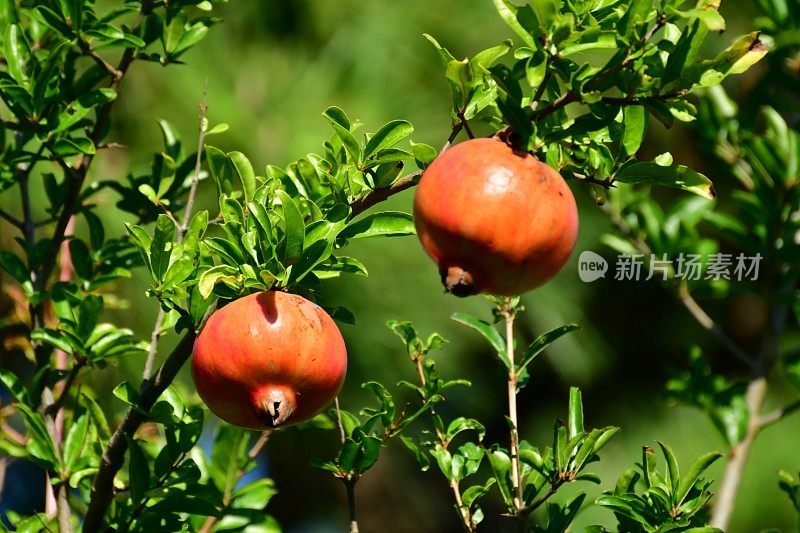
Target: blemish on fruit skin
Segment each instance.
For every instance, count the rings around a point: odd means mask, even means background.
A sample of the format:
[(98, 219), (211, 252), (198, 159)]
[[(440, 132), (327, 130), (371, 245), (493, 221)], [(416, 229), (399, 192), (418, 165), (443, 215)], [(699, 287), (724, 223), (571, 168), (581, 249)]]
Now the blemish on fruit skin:
[(249, 329), (250, 333), (252, 337), (259, 337), (261, 334), (261, 332), (257, 325), (253, 323), (251, 323)]

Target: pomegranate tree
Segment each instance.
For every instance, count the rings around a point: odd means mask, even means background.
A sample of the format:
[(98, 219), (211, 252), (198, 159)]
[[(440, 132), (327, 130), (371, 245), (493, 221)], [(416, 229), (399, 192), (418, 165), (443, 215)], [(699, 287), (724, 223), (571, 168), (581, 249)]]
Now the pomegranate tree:
[(428, 255), (437, 263), (444, 287), (457, 296), (485, 293), (500, 295), (517, 295), (542, 285), (556, 274), (565, 264), (574, 248), (578, 229), (578, 214), (574, 198), (569, 188), (559, 173), (530, 154), (516, 151), (503, 141), (481, 137), (461, 143), (440, 154), (425, 171), (417, 188), (414, 201), (414, 219), (419, 238)]
[(192, 373), (199, 395), (214, 414), (235, 425), (253, 429), (271, 428), (300, 422), (312, 418), (333, 400), (344, 380), (347, 362), (346, 348), (341, 334), (333, 320), (322, 308), (298, 295), (274, 291), (253, 294), (232, 302), (212, 315), (195, 343), (192, 360)]

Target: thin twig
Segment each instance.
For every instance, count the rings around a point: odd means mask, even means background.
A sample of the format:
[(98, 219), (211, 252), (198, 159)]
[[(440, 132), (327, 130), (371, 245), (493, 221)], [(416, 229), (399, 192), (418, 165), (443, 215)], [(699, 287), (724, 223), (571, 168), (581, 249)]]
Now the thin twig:
[(400, 178), (393, 183), (390, 187), (375, 189), (365, 196), (355, 200), (350, 205), (353, 218), (371, 207), (387, 199), (393, 195), (413, 187), (416, 185), (416, 180), (423, 172), (418, 171)]
[(340, 440), (343, 445), (346, 439), (345, 430), (343, 424), (340, 407), (338, 395), (335, 398), (335, 409), (337, 417), (337, 425), (340, 435)]
[[(171, 212), (166, 211), (178, 228), (177, 242), (183, 244), (191, 218), (202, 165), (202, 155), (206, 132), (206, 119), (208, 107), (207, 102), (207, 79), (203, 91), (202, 99), (200, 104), (198, 146), (194, 172), (189, 191), (182, 222), (178, 224)], [(150, 378), (158, 344), (161, 334), (161, 327), (165, 314), (164, 308), (160, 306), (151, 335), (150, 343), (142, 375), (143, 379), (141, 389)]]
[(713, 334), (731, 353), (752, 370), (757, 369), (757, 362), (730, 337), (721, 328), (705, 311), (691, 295), (685, 283), (680, 283), (676, 291), (678, 298), (682, 304), (702, 327)]
[(760, 429), (763, 429), (787, 417), (800, 409), (800, 398), (783, 407), (761, 416), (758, 420)]
[(715, 497), (712, 516), (709, 525), (723, 530), (727, 530), (733, 510), (738, 489), (753, 443), (761, 428), (758, 414), (762, 407), (768, 386), (766, 377), (762, 376), (750, 382), (745, 395), (747, 407), (750, 414), (748, 426), (744, 439), (731, 448), (728, 454), (728, 458), (720, 485)]
[[(468, 507), (463, 502), (459, 481), (455, 479), (450, 479), (449, 485), (455, 501), (463, 527), (468, 533), (474, 533), (476, 528)], [(426, 386), (427, 381), (425, 377), (423, 365), (424, 363), (424, 354), (418, 353), (411, 356), (415, 365), (422, 388)], [(437, 438), (438, 443), (446, 450), (450, 444), (446, 436), (434, 423), (434, 428)], [(435, 417), (435, 410), (431, 407), (430, 411), (431, 417)]]
[[(756, 360), (736, 343), (705, 311), (691, 295), (684, 283), (677, 283), (674, 290), (677, 298), (695, 320), (705, 329), (714, 335), (728, 350), (751, 370), (756, 371), (758, 366)], [(647, 257), (651, 255), (652, 251), (645, 241), (637, 235), (622, 217), (606, 203), (602, 208), (616, 227), (640, 253)]]
[(515, 367), (513, 329), (514, 319), (514, 312), (511, 306), (511, 299), (506, 297), (500, 310), (505, 319), (506, 333), (506, 353), (509, 364), (507, 385), (508, 403), (508, 415), (511, 427), (510, 432), (511, 477), (513, 492), (513, 501), (520, 530), (524, 530), (523, 512), (524, 506), (522, 494), (521, 473), (519, 453), (518, 417), (517, 410), (517, 390), (518, 374)]
[(4, 219), (9, 223), (17, 228), (21, 231), (24, 231), (25, 226), (23, 222), (4, 210), (0, 208), (0, 218)]

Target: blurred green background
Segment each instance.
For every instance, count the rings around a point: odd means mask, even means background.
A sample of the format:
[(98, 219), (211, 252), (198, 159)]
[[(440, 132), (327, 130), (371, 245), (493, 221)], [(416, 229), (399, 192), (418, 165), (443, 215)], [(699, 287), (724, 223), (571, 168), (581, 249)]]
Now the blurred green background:
[[(460, 58), (511, 37), (489, 1), (406, 0), (377, 2), (296, 0), (289, 2), (230, 2), (222, 11), (223, 20), (198, 47), (184, 57), (186, 65), (165, 69), (155, 64), (136, 62), (123, 86), (110, 139), (125, 146), (102, 154), (95, 164), (94, 178), (123, 179), (127, 172), (145, 172), (152, 152), (160, 150), (161, 140), (156, 118), (174, 123), (189, 147), (196, 140), (198, 105), (207, 79), (210, 123), (228, 122), (231, 131), (208, 139), (209, 144), (244, 152), (260, 170), (268, 163), (282, 166), (309, 152), (319, 151), (330, 130), (320, 113), (331, 104), (339, 106), (371, 130), (392, 119), (405, 118), (415, 125), (414, 141), (440, 146), (450, 132), (449, 93), (439, 59), (422, 33), (429, 33)], [(614, 485), (619, 474), (640, 458), (641, 447), (662, 439), (671, 445), (684, 469), (699, 454), (725, 445), (700, 412), (668, 403), (664, 390), (669, 368), (680, 366), (691, 344), (703, 345), (717, 368), (742, 371), (657, 283), (601, 280), (585, 285), (577, 276), (578, 253), (591, 249), (615, 260), (598, 238), (610, 225), (594, 205), (588, 187), (571, 183), (581, 209), (581, 235), (572, 261), (552, 283), (523, 297), (528, 312), (519, 320), (518, 336), (527, 342), (546, 329), (573, 321), (584, 329), (557, 342), (533, 367), (530, 385), (521, 393), (521, 437), (537, 445), (549, 442), (554, 417), (565, 418), (569, 386), (582, 387), (588, 426), (617, 425), (623, 429), (601, 453), (602, 461), (592, 469), (604, 477), (601, 487), (583, 484), (591, 498)], [(466, 414), (487, 423), (488, 439), (505, 443), (505, 378), (489, 351), (475, 334), (448, 318), (457, 309), (488, 318), (490, 306), (481, 296), (460, 300), (442, 293), (436, 270), (413, 237), (355, 242), (348, 252), (368, 266), (370, 278), (345, 278), (326, 283), (327, 300), (355, 312), (357, 326), (342, 326), (350, 354), (349, 374), (341, 399), (343, 407), (355, 411), (371, 399), (359, 388), (362, 381), (376, 380), (389, 384), (415, 376), (402, 344), (384, 326), (389, 319), (412, 320), (423, 335), (438, 331), (451, 341), (434, 356), (446, 376), (471, 379), (473, 388), (457, 390), (439, 411), (446, 419)], [(337, 445), (335, 432), (289, 430), (276, 435), (268, 445), (269, 467), (280, 491), (268, 509), (288, 531), (342, 531), (346, 523), (345, 493), (342, 485), (308, 464), (311, 457), (331, 457)], [(378, 464), (356, 487), (361, 530), (439, 532), (459, 529), (447, 486), (434, 472), (420, 473), (415, 461), (397, 442), (384, 451)], [(751, 532), (771, 527), (792, 530), (797, 520), (787, 499), (778, 489), (776, 471), (781, 468), (796, 472), (800, 467), (798, 416), (766, 430), (757, 441), (745, 477), (730, 532)], [(643, 151), (650, 156), (669, 150), (677, 161), (708, 173), (723, 197), (728, 184), (699, 155), (690, 130), (652, 125)], [(155, 302), (144, 297), (145, 277), (124, 282), (112, 320), (148, 337), (157, 310)], [(744, 345), (757, 337), (765, 316), (756, 301), (738, 300), (725, 307), (706, 301), (710, 313)], [(130, 360), (91, 378), (117, 414), (124, 406), (109, 393), (122, 379), (138, 380), (143, 362)], [(728, 35), (707, 39), (721, 48), (737, 35), (751, 29), (754, 6), (739, 0), (724, 2), (721, 11), (728, 21)], [(592, 523), (615, 524), (610, 511), (590, 507), (577, 518), (574, 531)], [(115, 198), (111, 191), (101, 196), (109, 234), (124, 234), (123, 220), (112, 215)], [(760, 66), (728, 86), (735, 97), (758, 77)], [(381, 209), (411, 210), (411, 190), (382, 205)], [(213, 208), (217, 193), (209, 181), (200, 190), (199, 208)], [(195, 394), (186, 368), (177, 383), (188, 395)], [(508, 529), (508, 522), (487, 520), (486, 530)], [(487, 517), (499, 515), (500, 507), (485, 506)], [(557, 498), (565, 499), (578, 487), (568, 486)], [(722, 460), (709, 473), (719, 480)], [(165, 339), (160, 353), (166, 353), (174, 339)]]

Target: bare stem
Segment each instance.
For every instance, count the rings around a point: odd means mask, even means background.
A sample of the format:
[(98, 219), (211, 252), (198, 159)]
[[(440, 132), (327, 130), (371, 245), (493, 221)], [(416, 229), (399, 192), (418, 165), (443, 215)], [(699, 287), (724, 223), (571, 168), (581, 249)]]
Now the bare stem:
[(508, 416), (511, 424), (510, 436), (511, 475), (514, 494), (513, 501), (516, 511), (517, 518), (520, 522), (520, 528), (523, 528), (522, 518), (524, 508), (523, 503), (520, 470), (517, 401), (516, 393), (517, 389), (518, 375), (515, 368), (513, 335), (514, 313), (511, 307), (510, 298), (506, 298), (501, 310), (506, 322), (506, 353), (510, 366), (508, 373), (507, 387), (508, 399)]
[(348, 503), (348, 508), (350, 524), (350, 533), (359, 533), (359, 528), (357, 520), (357, 516), (355, 494), (355, 490), (356, 478), (348, 478), (343, 480), (346, 487)]
[(735, 356), (752, 370), (756, 369), (757, 363), (747, 352), (737, 345), (705, 311), (691, 295), (688, 290), (685, 283), (680, 283), (676, 292), (681, 303), (698, 323), (705, 329), (711, 333)]
[(760, 417), (759, 422), (760, 428), (763, 429), (783, 419), (797, 411), (800, 410), (800, 399), (799, 399), (781, 408), (775, 410)]
[(717, 492), (710, 525), (724, 530), (728, 529), (738, 490), (753, 443), (761, 428), (758, 415), (762, 407), (768, 386), (766, 378), (762, 376), (750, 382), (747, 389), (745, 398), (750, 416), (747, 431), (743, 440), (730, 449), (726, 465), (720, 486)]
[(345, 442), (346, 437), (344, 428), (342, 420), (340, 407), (338, 395), (335, 398), (335, 407), (337, 418), (337, 425), (339, 430), (340, 436), (340, 440), (342, 444)]

